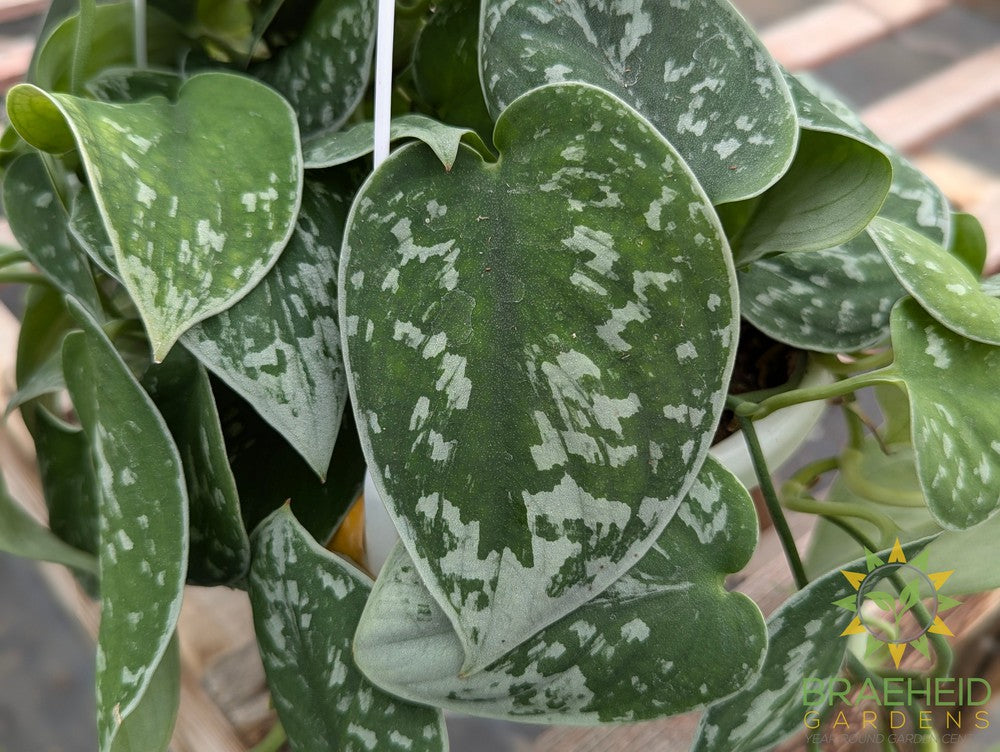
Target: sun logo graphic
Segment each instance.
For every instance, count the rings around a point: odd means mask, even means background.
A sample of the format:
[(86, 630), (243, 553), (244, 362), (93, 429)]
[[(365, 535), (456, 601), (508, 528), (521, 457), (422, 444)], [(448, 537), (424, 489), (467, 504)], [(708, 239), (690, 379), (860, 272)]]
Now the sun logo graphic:
[(953, 635), (941, 615), (961, 602), (940, 593), (942, 587), (954, 571), (929, 572), (926, 550), (909, 562), (897, 538), (886, 563), (866, 549), (867, 572), (841, 571), (856, 593), (836, 601), (834, 605), (857, 614), (840, 636), (867, 634), (866, 657), (883, 646), (887, 647), (895, 665), (898, 669), (908, 646), (930, 659), (928, 634)]

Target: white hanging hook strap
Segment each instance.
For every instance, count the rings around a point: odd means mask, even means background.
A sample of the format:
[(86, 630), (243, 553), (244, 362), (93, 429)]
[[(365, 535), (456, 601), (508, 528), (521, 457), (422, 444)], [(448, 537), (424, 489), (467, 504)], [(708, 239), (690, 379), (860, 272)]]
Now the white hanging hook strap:
[(138, 68), (143, 69), (147, 67), (148, 62), (146, 33), (147, 35), (146, 12), (146, 0), (133, 0), (134, 10), (134, 40), (135, 62)]
[(374, 159), (374, 166), (376, 170), (389, 154), (392, 85), (392, 64), (395, 0), (378, 0), (378, 16), (375, 81)]

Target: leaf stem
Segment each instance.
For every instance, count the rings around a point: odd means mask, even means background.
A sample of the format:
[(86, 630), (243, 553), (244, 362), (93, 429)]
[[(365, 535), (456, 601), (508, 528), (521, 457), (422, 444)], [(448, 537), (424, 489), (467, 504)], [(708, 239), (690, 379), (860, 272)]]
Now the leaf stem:
[(146, 9), (146, 0), (133, 0), (134, 14), (134, 50), (136, 67), (140, 69), (145, 69), (148, 65)]
[(926, 503), (923, 494), (919, 491), (907, 491), (891, 489), (880, 485), (865, 477), (861, 472), (863, 455), (856, 450), (847, 449), (841, 457), (841, 471), (848, 487), (857, 494), (876, 502), (891, 506), (912, 508), (923, 507)]
[(893, 349), (887, 349), (878, 352), (863, 356), (846, 363), (840, 360), (836, 356), (828, 354), (819, 354), (815, 355), (826, 369), (837, 375), (849, 376), (884, 367), (892, 363), (894, 358)]
[(792, 534), (785, 517), (771, 478), (752, 419), (740, 417), (740, 423), (763, 497), (776, 532), (783, 548), (798, 589), (808, 586), (808, 580)]
[(83, 79), (90, 53), (95, 23), (96, 7), (96, 0), (80, 0), (77, 21), (77, 31), (70, 71), (70, 91), (74, 94), (78, 95), (82, 94)]
[(51, 286), (50, 282), (47, 278), (36, 272), (23, 269), (15, 269), (13, 270), (4, 270), (0, 271), (0, 284), (29, 284), (46, 285)]
[(893, 383), (899, 380), (898, 374), (894, 367), (888, 366), (878, 370), (853, 376), (835, 383), (787, 391), (768, 398), (757, 404), (745, 400), (733, 410), (738, 417), (750, 417), (754, 419), (761, 419), (780, 409), (798, 404), (841, 397), (862, 388), (882, 383)]
[(822, 516), (826, 518), (849, 517), (865, 520), (875, 526), (879, 532), (881, 545), (871, 550), (879, 550), (891, 546), (896, 534), (896, 527), (891, 518), (861, 505), (848, 502), (822, 502), (808, 495), (801, 493), (801, 489), (790, 483), (785, 486), (785, 504), (790, 510)]
[(280, 721), (276, 721), (266, 736), (248, 752), (279, 752), (287, 740), (287, 735)]
[(28, 258), (22, 251), (13, 249), (5, 249), (0, 255), (0, 268), (6, 267), (18, 263), (24, 263), (28, 262)]

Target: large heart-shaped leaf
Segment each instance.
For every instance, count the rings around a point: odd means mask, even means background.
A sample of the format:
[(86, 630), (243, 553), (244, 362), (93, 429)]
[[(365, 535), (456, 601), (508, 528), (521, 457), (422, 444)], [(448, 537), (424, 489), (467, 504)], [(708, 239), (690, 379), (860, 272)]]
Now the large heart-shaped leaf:
[(390, 157), (360, 192), (348, 227), (340, 278), (347, 367), (366, 456), (375, 464), (371, 474), (421, 575), (459, 632), (467, 653), (466, 673), (483, 668), (546, 626), (598, 594), (640, 559), (670, 519), (703, 462), (724, 400), (737, 334), (732, 267), (718, 221), (695, 179), (666, 141), (637, 113), (616, 97), (587, 84), (540, 87), (512, 104), (498, 120), (494, 140), (502, 155), (495, 165), (464, 149), (450, 174), (423, 145), (405, 146)]
[(242, 579), (248, 571), (250, 560), (249, 540), (242, 522), (236, 484), (229, 463), (218, 414), (208, 377), (203, 367), (182, 348), (175, 348), (163, 363), (148, 370), (142, 382), (164, 419), (178, 448), (183, 465), (190, 510), (190, 547), (187, 579), (194, 584), (226, 584)]
[[(229, 309), (192, 327), (183, 337), (183, 343), (202, 363), (245, 399), (303, 456), (320, 479), (326, 476), (347, 394), (340, 351), (340, 331), (335, 317), (337, 262), (351, 192), (343, 181), (326, 174), (322, 180), (306, 180), (295, 232), (274, 268), (255, 289)], [(112, 250), (89, 191), (81, 190), (75, 199), (70, 230), (95, 261), (117, 277)]]
[(937, 321), (963, 337), (996, 346), (1000, 344), (1000, 300), (981, 290), (978, 278), (959, 257), (950, 253), (944, 248), (906, 226), (880, 218), (873, 222), (869, 230), (878, 248), (902, 285)]
[(336, 129), (343, 124), (362, 98), (368, 83), (375, 40), (376, 0), (320, 0), (296, 40), (270, 60), (255, 67), (254, 74), (273, 86), (287, 98), (295, 110), (300, 128), (306, 134), (325, 129)]
[(759, 329), (777, 340), (805, 349), (823, 352), (849, 352), (876, 345), (888, 337), (889, 316), (893, 306), (905, 293), (868, 234), (863, 232), (842, 246), (808, 253), (782, 255), (761, 260), (738, 272), (742, 314)]
[(253, 536), (253, 558), (249, 581), (256, 632), (272, 698), (294, 752), (369, 752), (379, 750), (406, 752), (444, 752), (448, 746), (441, 711), (412, 705), (374, 688), (355, 666), (352, 650), (352, 636), (371, 589), (371, 581), (343, 559), (323, 549), (295, 519), (287, 504), (267, 518)]
[(147, 327), (156, 361), (162, 359), (179, 336), (194, 324), (228, 308), (249, 292), (274, 264), (291, 234), (300, 203), (303, 170), (297, 129), (290, 106), (274, 91), (250, 78), (214, 71), (193, 76), (182, 85), (175, 104), (161, 97), (133, 104), (111, 104), (46, 92), (24, 83), (10, 92), (6, 105), (12, 122), (24, 139), (43, 150), (63, 151), (77, 144), (105, 227), (115, 250), (116, 266)]
[[(419, 139), (432, 148), (446, 169), (450, 170), (458, 155), (459, 145), (463, 142), (480, 152), (484, 159), (492, 161), (492, 155), (476, 131), (466, 128), (450, 126), (423, 115), (410, 113), (393, 118), (390, 124), (390, 140)], [(371, 153), (374, 147), (374, 123), (362, 122), (345, 131), (322, 132), (306, 138), (303, 143), (305, 165), (308, 169), (331, 167), (351, 161)]]
[(830, 132), (803, 130), (793, 164), (777, 183), (753, 201), (753, 209), (747, 223), (732, 241), (738, 266), (768, 255), (820, 251), (845, 243), (862, 231), (879, 211), (888, 193), (892, 179), (891, 161), (880, 151), (861, 141)]
[(372, 681), (393, 694), (426, 704), (471, 714), (542, 722), (575, 723), (640, 721), (682, 712), (735, 692), (755, 671), (765, 650), (764, 622), (756, 606), (742, 595), (728, 593), (723, 584), (726, 574), (741, 569), (754, 551), (758, 523), (748, 493), (728, 471), (709, 459), (677, 514), (642, 560), (606, 591), (548, 627), (481, 672), (468, 677), (459, 676), (464, 659), (462, 645), (448, 619), (423, 584), (402, 544), (396, 546), (381, 574), (359, 624), (353, 651), (359, 666)]
[(298, 518), (318, 542), (324, 543), (328, 541), (361, 491), (365, 467), (352, 412), (349, 403), (345, 408), (332, 458), (325, 473), (327, 480), (323, 482), (286, 440), (269, 425), (243, 400), (217, 382), (215, 392), (232, 470), (236, 480), (245, 529), (252, 531), (268, 516), (286, 502), (290, 502)]
[(70, 305), (84, 331), (68, 334), (63, 345), (63, 357), (67, 386), (92, 449), (100, 493), (100, 530), (99, 565), (101, 588), (101, 621), (98, 639), (97, 680), (98, 727), (101, 752), (109, 752), (122, 723), (135, 711), (166, 651), (180, 612), (188, 550), (188, 506), (180, 456), (163, 420), (99, 326), (73, 300)]
[(347, 395), (341, 354), (340, 333), (336, 313), (336, 288), (338, 257), (351, 194), (344, 181), (327, 178), (307, 181), (295, 232), (278, 262), (257, 287), (234, 307), (193, 327), (182, 340), (192, 353), (234, 390), (245, 398), (302, 456), (318, 476), (325, 479), (335, 445)]
[(798, 132), (794, 107), (781, 72), (749, 26), (727, 0), (688, 0), (666, 4), (655, 0), (638, 0), (628, 3), (597, 3), (575, 0), (554, 3), (549, 0), (484, 0), (482, 4), (481, 75), (489, 106), (495, 116), (519, 95), (540, 84), (564, 81), (585, 81), (615, 93), (645, 115), (680, 152), (715, 203), (741, 200), (761, 193), (783, 175), (793, 158)]
[(916, 301), (908, 298), (897, 305), (892, 314), (892, 342), (895, 355), (894, 367), (905, 384), (910, 399), (913, 443), (920, 480), (929, 507), (937, 522), (948, 529), (965, 529), (983, 521), (1000, 510), (1000, 443), (994, 411), (983, 408), (994, 403), (996, 396), (996, 374), (1000, 372), (1000, 348), (963, 338), (937, 322)]
[(4, 211), (10, 223), (11, 230), (27, 256), (53, 284), (65, 292), (76, 297), (95, 313), (101, 311), (97, 290), (86, 255), (82, 254), (70, 241), (68, 211), (54, 188), (41, 156), (35, 153), (22, 155), (9, 166), (4, 174), (2, 187)]
[(0, 551), (18, 556), (57, 563), (72, 567), (86, 574), (97, 574), (97, 563), (93, 555), (67, 544), (34, 518), (17, 502), (10, 497), (0, 476)]
[(420, 99), (438, 119), (451, 124), (474, 129), (485, 139), (492, 135), (493, 123), (484, 98), (479, 73), (478, 51), (480, 8), (480, 0), (454, 0), (437, 6), (420, 33), (413, 50), (412, 63), (413, 81)]
[[(692, 752), (761, 752), (772, 749), (795, 731), (803, 729), (803, 715), (813, 707), (803, 698), (803, 680), (807, 678), (828, 679), (838, 674), (848, 642), (841, 634), (853, 617), (853, 612), (836, 607), (833, 602), (855, 593), (840, 571), (833, 571), (811, 582), (785, 602), (768, 620), (769, 641), (763, 666), (754, 679), (732, 696), (709, 706), (701, 721)], [(926, 538), (901, 547), (905, 556), (911, 558), (920, 552), (932, 539)], [(862, 558), (846, 566), (847, 570), (866, 572), (866, 559)], [(878, 556), (886, 562), (889, 551)]]

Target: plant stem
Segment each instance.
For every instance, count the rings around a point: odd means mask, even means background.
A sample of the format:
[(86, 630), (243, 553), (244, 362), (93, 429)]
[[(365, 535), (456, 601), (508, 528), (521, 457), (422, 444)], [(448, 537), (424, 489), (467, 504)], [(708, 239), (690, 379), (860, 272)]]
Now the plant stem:
[(278, 752), (284, 745), (287, 740), (287, 736), (280, 721), (276, 721), (274, 725), (265, 737), (248, 752)]
[(893, 362), (894, 354), (890, 348), (882, 351), (861, 357), (849, 363), (842, 362), (836, 356), (824, 354), (816, 355), (826, 369), (837, 375), (850, 376), (886, 366)]
[(822, 516), (829, 519), (837, 517), (851, 517), (868, 521), (879, 530), (881, 545), (871, 550), (879, 550), (891, 546), (896, 534), (896, 527), (891, 518), (860, 505), (847, 502), (821, 502), (814, 498), (800, 493), (795, 493), (800, 490), (793, 485), (789, 484), (785, 486), (788, 492), (785, 499), (786, 506), (792, 510)]
[(925, 506), (926, 502), (923, 495), (920, 491), (904, 491), (887, 488), (873, 482), (864, 476), (861, 471), (862, 459), (861, 453), (855, 450), (848, 449), (841, 457), (841, 471), (848, 487), (857, 494), (876, 502), (891, 506), (912, 508)]
[(389, 152), (391, 109), (393, 39), (394, 25), (395, 0), (378, 0), (378, 21), (376, 51), (375, 92), (374, 145), (374, 169), (378, 168), (387, 157)]
[(6, 267), (18, 263), (25, 263), (29, 261), (22, 251), (13, 249), (5, 249), (0, 255), (0, 268)]
[(4, 270), (0, 272), (0, 284), (28, 284), (51, 285), (48, 279), (36, 272), (25, 270)]
[(70, 89), (72, 93), (78, 95), (82, 94), (83, 80), (90, 52), (95, 23), (96, 7), (96, 0), (80, 0), (79, 11), (77, 18), (77, 31), (70, 71)]
[(744, 436), (754, 467), (758, 482), (774, 527), (781, 543), (798, 589), (802, 589), (809, 584), (798, 550), (777, 496), (752, 420), (744, 417), (739, 418)]
[(768, 398), (757, 404), (743, 400), (733, 411), (740, 417), (751, 417), (755, 419), (761, 419), (780, 409), (798, 404), (841, 397), (862, 388), (882, 383), (892, 383), (898, 380), (897, 372), (891, 365), (879, 370), (853, 376), (835, 383), (788, 391)]
[(812, 462), (804, 466), (794, 473), (786, 484), (786, 489), (791, 483), (799, 484), (803, 490), (812, 486), (818, 479), (823, 474), (839, 469), (840, 465), (840, 458), (836, 457), (830, 457)]

